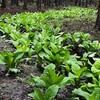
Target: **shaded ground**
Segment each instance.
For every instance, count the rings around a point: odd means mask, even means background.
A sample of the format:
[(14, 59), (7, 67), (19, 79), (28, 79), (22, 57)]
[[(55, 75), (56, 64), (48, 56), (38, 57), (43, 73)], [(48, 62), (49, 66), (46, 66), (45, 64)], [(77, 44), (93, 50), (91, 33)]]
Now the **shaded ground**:
[(11, 6), (13, 7), (9, 6), (11, 7), (7, 7), (4, 9), (5, 8), (0, 8), (0, 15), (4, 14), (5, 13), (9, 13), (14, 14), (24, 12), (34, 12), (39, 11), (43, 12), (48, 9), (59, 9), (63, 7), (48, 7), (50, 8), (46, 7), (42, 7), (41, 9), (37, 9), (36, 5), (31, 6), (29, 5), (28, 4), (28, 9), (27, 10), (23, 10), (23, 7), (21, 6)]
[(84, 20), (85, 21), (75, 21), (67, 24), (67, 26), (62, 28), (62, 30), (66, 30), (64, 31), (71, 33), (80, 32), (81, 31), (82, 32), (91, 34), (92, 37), (96, 40), (100, 41), (100, 31), (98, 31), (94, 29), (95, 24), (96, 23), (92, 21), (88, 21)]
[[(20, 6), (16, 7), (17, 6), (13, 6), (11, 7), (7, 7), (4, 9), (5, 8), (0, 8), (0, 15), (2, 15), (4, 13), (9, 13), (14, 14), (23, 12), (26, 10), (22, 10), (24, 9)], [(25, 11), (30, 11), (33, 12), (37, 11), (37, 9), (31, 6), (32, 7), (28, 7), (28, 8), (29, 9)]]
[[(12, 76), (6, 76), (6, 73), (4, 73), (5, 69), (5, 66), (1, 66), (0, 64), (0, 100), (31, 100), (31, 98), (26, 95), (33, 90), (33, 88), (27, 85), (27, 81), (26, 81), (28, 78), (30, 74), (31, 73), (35, 75), (39, 75), (40, 73), (35, 66), (35, 62), (34, 64), (24, 64), (20, 65), (22, 70), (22, 71), (21, 75), (20, 73), (17, 75), (13, 75), (12, 73)], [(83, 21), (76, 21), (69, 23), (71, 22), (65, 22), (64, 25), (61, 30), (66, 32), (73, 33), (79, 31), (85, 32), (91, 34), (94, 38), (95, 39), (100, 41), (100, 32), (96, 32), (93, 28), (95, 24), (95, 22), (90, 21), (86, 21), (87, 20)], [(57, 100), (68, 100), (68, 98), (66, 97), (70, 96), (70, 97), (72, 96), (70, 92), (69, 94), (69, 90), (73, 91), (73, 87), (71, 88), (67, 88), (67, 89), (65, 88), (61, 90), (60, 90), (58, 95)], [(21, 9), (23, 8), (17, 7), (18, 8), (13, 7), (15, 8), (11, 7), (13, 8), (0, 9), (0, 14), (3, 14), (5, 12), (9, 12), (13, 14), (15, 14), (17, 12), (19, 13), (25, 11)], [(4, 50), (2, 49), (8, 49), (6, 50), (12, 51), (13, 49), (10, 44), (8, 44), (5, 40), (0, 38), (0, 51)], [(35, 9), (34, 9), (30, 7), (29, 6), (30, 11), (34, 12), (35, 11), (37, 10)], [(44, 11), (44, 9), (41, 10)], [(59, 95), (60, 93), (60, 97)]]

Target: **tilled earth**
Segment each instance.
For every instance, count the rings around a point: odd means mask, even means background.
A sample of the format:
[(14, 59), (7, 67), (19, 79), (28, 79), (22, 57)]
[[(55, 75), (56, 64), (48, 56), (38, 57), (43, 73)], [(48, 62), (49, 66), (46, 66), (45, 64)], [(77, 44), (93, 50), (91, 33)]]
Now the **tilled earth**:
[[(35, 62), (34, 60), (34, 64), (24, 64), (20, 65), (22, 69), (22, 72), (18, 74), (17, 75), (13, 74), (9, 76), (5, 75), (8, 73), (5, 73), (5, 66), (0, 65), (0, 100), (32, 100), (27, 94), (33, 91), (33, 87), (30, 87), (27, 83), (27, 81), (31, 73), (35, 75), (39, 75), (41, 74), (35, 66)], [(93, 21), (88, 21), (84, 20), (86, 21), (76, 21), (69, 23), (64, 23), (64, 25), (61, 30), (66, 32), (73, 33), (79, 31), (85, 32), (91, 34), (94, 38), (95, 40), (99, 40), (100, 42), (100, 32), (97, 31), (93, 29), (95, 24), (95, 22)], [(57, 95), (56, 100), (68, 100), (71, 96), (72, 98), (72, 93), (71, 93), (74, 87), (73, 85), (72, 89), (70, 85), (69, 87), (61, 89), (60, 91), (59, 89), (58, 97)], [(14, 49), (9, 43), (7, 43), (5, 38), (2, 39), (0, 35), (0, 51), (4, 50), (5, 49), (11, 51), (15, 50)]]

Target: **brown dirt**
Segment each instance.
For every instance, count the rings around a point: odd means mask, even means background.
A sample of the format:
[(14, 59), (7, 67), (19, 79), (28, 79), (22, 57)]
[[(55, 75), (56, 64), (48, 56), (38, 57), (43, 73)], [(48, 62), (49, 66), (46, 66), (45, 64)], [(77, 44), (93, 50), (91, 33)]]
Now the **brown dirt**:
[(38, 9), (36, 6), (36, 5), (31, 6), (33, 5), (28, 5), (28, 9), (27, 10), (23, 10), (23, 7), (21, 6), (9, 6), (5, 8), (0, 8), (0, 15), (4, 14), (5, 13), (9, 13), (14, 14), (24, 12), (37, 12), (38, 11), (43, 12), (47, 10), (48, 9), (61, 9), (63, 7), (41, 7), (41, 9)]
[(4, 73), (5, 69), (4, 70), (5, 66), (3, 66), (1, 67), (0, 65), (0, 100), (32, 100), (31, 98), (27, 96), (27, 94), (33, 91), (33, 87), (30, 87), (27, 83), (27, 81), (31, 73), (32, 74), (37, 75), (37, 74), (39, 75), (40, 73), (35, 66), (34, 69), (32, 65), (21, 64), (23, 65), (19, 65), (23, 68), (21, 68), (22, 70), (22, 72), (16, 75), (14, 74), (13, 73), (8, 76), (7, 77), (5, 71)]
[(91, 34), (91, 36), (92, 36), (94, 40), (96, 40), (100, 41), (100, 31), (98, 31), (94, 29), (95, 23), (94, 21), (82, 20), (84, 21), (75, 21), (70, 23), (70, 22), (67, 23), (66, 21), (66, 26), (65, 24), (63, 28), (62, 26), (62, 31), (66, 31), (64, 32), (69, 33), (82, 32)]

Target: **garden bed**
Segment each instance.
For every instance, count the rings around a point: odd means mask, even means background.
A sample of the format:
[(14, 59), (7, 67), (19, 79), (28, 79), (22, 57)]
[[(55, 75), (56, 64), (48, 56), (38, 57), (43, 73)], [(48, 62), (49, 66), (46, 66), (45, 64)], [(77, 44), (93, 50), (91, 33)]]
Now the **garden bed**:
[[(0, 100), (33, 100), (28, 94), (32, 92), (37, 88), (42, 91), (42, 93), (46, 92), (49, 88), (54, 86), (59, 88), (56, 95), (54, 96), (55, 100), (83, 100), (87, 99), (89, 95), (85, 97), (85, 96), (78, 92), (79, 91), (87, 93), (94, 94), (95, 89), (99, 88), (98, 84), (94, 83), (94, 78), (96, 82), (99, 81), (98, 76), (99, 69), (96, 68), (97, 71), (93, 72), (94, 71), (90, 68), (94, 68), (96, 62), (93, 58), (100, 58), (99, 52), (100, 48), (100, 43), (94, 40), (100, 40), (100, 32), (98, 32), (94, 29), (96, 14), (96, 10), (85, 8), (69, 7), (61, 11), (52, 10), (42, 13), (37, 12), (35, 13), (23, 13), (14, 15), (6, 14), (0, 17), (0, 52), (6, 53), (1, 56), (6, 55), (4, 59), (0, 59), (0, 61), (5, 62), (0, 65)], [(46, 74), (47, 79), (49, 75), (45, 73), (46, 70), (49, 74), (49, 70), (52, 74), (48, 81), (52, 78), (52, 82), (47, 84), (44, 78)], [(56, 78), (51, 77), (54, 75), (56, 77), (61, 77), (62, 81), (60, 82), (59, 81), (55, 82)], [(13, 65), (9, 64), (11, 58), (16, 61)], [(83, 72), (78, 76), (76, 72), (82, 69)], [(65, 84), (63, 81), (64, 79), (68, 79)], [(36, 99), (36, 93), (32, 96)], [(85, 84), (91, 83), (90, 87)], [(75, 66), (76, 70), (72, 67)], [(95, 38), (91, 38), (92, 35)], [(9, 62), (6, 61), (8, 58)], [(77, 90), (74, 91), (75, 87)], [(37, 99), (38, 100), (44, 100), (42, 99)], [(49, 67), (44, 67), (49, 65)], [(52, 69), (47, 69), (50, 67)], [(97, 98), (93, 100), (98, 100)], [(54, 95), (57, 92), (55, 91)], [(77, 11), (81, 11), (77, 13)], [(62, 84), (61, 82), (63, 82), (63, 86)], [(2, 51), (5, 50), (5, 52)], [(45, 81), (45, 86), (44, 84)]]

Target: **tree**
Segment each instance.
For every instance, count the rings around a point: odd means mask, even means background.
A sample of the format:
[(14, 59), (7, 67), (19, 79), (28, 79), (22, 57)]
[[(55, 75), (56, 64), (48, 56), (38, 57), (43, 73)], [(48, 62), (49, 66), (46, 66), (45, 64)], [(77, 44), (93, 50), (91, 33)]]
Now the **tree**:
[(6, 8), (6, 0), (2, 0), (2, 6), (0, 7), (5, 8)]
[(26, 10), (27, 10), (27, 0), (24, 0), (24, 2), (23, 9)]
[(19, 6), (18, 0), (11, 0), (11, 5), (14, 5)]
[(41, 7), (41, 0), (36, 0), (36, 4), (38, 9), (42, 8)]
[(98, 11), (97, 17), (96, 21), (95, 28), (100, 31), (100, 0), (99, 0)]
[(20, 1), (16, 0), (16, 6), (19, 6), (19, 2)]

